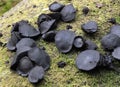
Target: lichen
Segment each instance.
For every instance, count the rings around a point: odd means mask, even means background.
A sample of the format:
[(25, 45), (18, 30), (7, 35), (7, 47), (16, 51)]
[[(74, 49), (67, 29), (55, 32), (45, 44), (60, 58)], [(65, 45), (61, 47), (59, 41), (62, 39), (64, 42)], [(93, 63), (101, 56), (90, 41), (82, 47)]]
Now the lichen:
[[(42, 45), (45, 47), (51, 58), (51, 66), (49, 70), (46, 73), (45, 77), (43, 81), (36, 85), (36, 87), (118, 87), (120, 84), (120, 78), (119, 74), (114, 71), (101, 68), (102, 69), (98, 69), (94, 72), (87, 73), (78, 70), (75, 65), (75, 60), (77, 56), (80, 51), (76, 51), (74, 50), (67, 54), (61, 54), (57, 49), (54, 43), (49, 43), (42, 40), (38, 40), (37, 43), (40, 47)], [(120, 16), (119, 18), (120, 10), (120, 1), (118, 0), (56, 0), (57, 1), (64, 4), (73, 3), (73, 4), (78, 11), (77, 10), (77, 15), (75, 21), (71, 23), (66, 23), (60, 22), (58, 26), (57, 30), (61, 30), (65, 29), (68, 24), (72, 25), (73, 27), (73, 32), (74, 30), (77, 35), (80, 35), (87, 39), (91, 39), (93, 41), (97, 44), (99, 48), (98, 49), (101, 53), (105, 53), (104, 52), (101, 46), (100, 40), (102, 36), (109, 32), (109, 27), (113, 25), (107, 22), (107, 18), (108, 19), (112, 17), (115, 17), (120, 24)], [(10, 10), (9, 12), (5, 13), (4, 17), (0, 17), (0, 30), (4, 35), (0, 40), (6, 43), (10, 36), (10, 33), (11, 27), (8, 27), (8, 25), (11, 25), (16, 22), (25, 19), (23, 20), (28, 20), (33, 25), (37, 28), (37, 25), (34, 23), (37, 21), (37, 17), (42, 13), (47, 13), (51, 12), (48, 9), (48, 5), (52, 3), (54, 0), (24, 0), (25, 2), (26, 3), (22, 2), (19, 7), (18, 5), (16, 10), (14, 12), (14, 9)], [(6, 61), (11, 61), (12, 57), (13, 57), (14, 53), (12, 53), (5, 48), (0, 47), (0, 87), (34, 87), (34, 85), (30, 84), (26, 77), (25, 79), (9, 69), (10, 64), (6, 63)], [(93, 20), (97, 22), (99, 26), (99, 29), (97, 33), (96, 33), (92, 36), (86, 35), (81, 29), (80, 25), (90, 20)], [(90, 11), (87, 16), (82, 15), (82, 8), (87, 5), (90, 9)], [(57, 62), (61, 61), (61, 60), (66, 62), (68, 66), (64, 66), (66, 67), (61, 69), (57, 67)], [(96, 8), (96, 4), (94, 3), (102, 3), (104, 6), (99, 9), (100, 8)], [(33, 8), (33, 4), (34, 5), (38, 6), (35, 8)], [(20, 13), (21, 10), (23, 14)]]

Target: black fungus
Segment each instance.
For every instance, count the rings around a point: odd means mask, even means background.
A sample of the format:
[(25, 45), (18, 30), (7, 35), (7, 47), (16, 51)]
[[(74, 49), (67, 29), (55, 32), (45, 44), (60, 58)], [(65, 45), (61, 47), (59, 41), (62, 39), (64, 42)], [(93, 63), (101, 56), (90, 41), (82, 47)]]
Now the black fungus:
[(55, 37), (55, 42), (56, 46), (60, 52), (64, 53), (68, 53), (72, 48), (75, 36), (75, 33), (72, 31), (66, 30), (62, 30), (58, 32)]
[(28, 78), (28, 79), (31, 83), (35, 83), (34, 84), (39, 82), (40, 81), (44, 78), (44, 74), (45, 74), (43, 67), (39, 66), (35, 66), (30, 72)]
[(18, 64), (17, 69), (18, 74), (20, 74), (22, 76), (28, 76), (29, 72), (34, 66), (31, 60), (26, 56), (22, 58), (21, 58)]
[(113, 24), (116, 24), (116, 19), (115, 18), (112, 18), (108, 19), (108, 23), (109, 22)]
[(112, 54), (106, 54), (104, 55), (99, 55), (101, 56), (99, 61), (98, 66), (101, 66), (106, 68), (109, 69), (113, 70), (119, 73), (120, 73), (120, 70), (118, 66), (117, 67), (115, 63), (114, 65), (114, 58), (110, 55)]
[(116, 47), (118, 48), (114, 49), (113, 53), (112, 51), (112, 56), (116, 59), (120, 60), (120, 47)]
[(104, 48), (104, 49), (112, 51), (110, 50), (112, 50), (119, 46), (120, 46), (120, 37), (114, 34), (108, 34), (106, 35), (102, 38), (101, 43)]
[(17, 49), (16, 53), (11, 63), (10, 68), (10, 69), (15, 70), (16, 70), (17, 67), (20, 59), (26, 56), (28, 56), (28, 51), (32, 48), (27, 46), (22, 46), (21, 48)]
[(57, 63), (58, 67), (60, 68), (64, 68), (66, 66), (66, 62), (62, 61), (61, 61)]
[(76, 9), (72, 6), (74, 5), (71, 4), (67, 5), (62, 9), (60, 13), (61, 13), (62, 17), (61, 19), (65, 22), (70, 22), (74, 20), (76, 15)]
[(120, 37), (120, 25), (113, 25), (110, 30), (110, 33), (114, 34)]
[(56, 28), (59, 21), (61, 17), (61, 14), (57, 12), (56, 13), (42, 14), (38, 17), (37, 23), (40, 31), (41, 33), (42, 34), (43, 34), (49, 31), (50, 30), (52, 30)]
[(98, 30), (98, 26), (96, 22), (94, 21), (90, 21), (86, 23), (81, 25), (82, 30), (89, 34), (94, 33)]
[(82, 52), (81, 52), (76, 59), (76, 64), (77, 68), (81, 70), (88, 71), (94, 69), (97, 65), (100, 59), (100, 53), (98, 51), (92, 50), (86, 50)]
[(50, 58), (48, 54), (43, 50), (37, 47), (36, 47), (32, 48), (32, 49), (28, 51), (28, 57), (34, 62), (38, 65), (43, 67), (45, 69), (43, 70), (48, 70), (50, 67)]
[(47, 14), (51, 19), (55, 19), (57, 23), (58, 22), (59, 22), (61, 18), (61, 14), (58, 12), (54, 12), (56, 13), (51, 13)]
[(49, 5), (49, 10), (53, 12), (59, 12), (63, 9), (64, 5), (62, 5), (62, 4), (57, 2), (53, 2), (53, 3)]
[(103, 67), (114, 70), (118, 72), (119, 72), (118, 68), (113, 64), (113, 60), (114, 60), (112, 56), (108, 54), (103, 55), (98, 52), (99, 51), (93, 50), (86, 50), (82, 52), (78, 55), (78, 56), (76, 60), (76, 64), (77, 68), (81, 70), (88, 71), (95, 69), (97, 67)]
[(74, 40), (74, 43), (73, 43), (76, 48), (82, 48), (85, 44), (83, 37), (79, 36), (76, 36)]
[(38, 26), (39, 27), (40, 27), (40, 23), (42, 23), (42, 22), (52, 19), (46, 14), (42, 14), (40, 15), (39, 16), (37, 20)]
[(110, 66), (113, 66), (113, 58), (110, 54), (106, 54), (104, 55), (100, 54), (100, 59), (98, 65), (99, 66), (105, 67), (110, 69), (114, 69)]
[(36, 29), (31, 25), (27, 22), (29, 21), (22, 20), (14, 24), (13, 25), (11, 32), (16, 31), (20, 33), (22, 37), (36, 38), (40, 35), (40, 31)]
[(86, 49), (91, 50), (96, 50), (98, 47), (95, 43), (90, 40), (86, 40), (85, 43), (86, 45)]
[(43, 34), (52, 29), (54, 29), (58, 26), (57, 25), (61, 18), (61, 14), (57, 12), (53, 13), (45, 14), (41, 14), (38, 18), (37, 22), (39, 29), (41, 32), (41, 34)]
[(31, 25), (25, 21), (20, 21), (19, 24), (19, 33), (24, 37), (34, 38), (39, 36), (40, 34), (39, 30), (36, 29)]
[(57, 25), (56, 24), (56, 20), (55, 19), (51, 19), (51, 20), (44, 21), (39, 24), (39, 29), (41, 33), (42, 34), (43, 34), (49, 31), (50, 30), (55, 29)]
[(19, 32), (19, 23), (17, 22), (13, 24), (12, 27), (11, 32), (15, 32), (13, 31), (18, 32)]
[(18, 49), (24, 46), (32, 47), (36, 47), (36, 44), (34, 40), (29, 38), (25, 38), (21, 39), (16, 45), (17, 50)]
[(89, 8), (88, 7), (84, 7), (82, 10), (83, 14), (86, 15), (88, 14), (89, 10)]
[(55, 36), (57, 32), (55, 31), (50, 31), (42, 35), (42, 39), (49, 42), (54, 42), (55, 40)]
[(19, 41), (21, 38), (20, 34), (18, 33), (20, 32), (12, 32), (11, 37), (7, 43), (7, 46), (8, 50), (14, 51), (15, 49), (16, 51), (16, 45)]

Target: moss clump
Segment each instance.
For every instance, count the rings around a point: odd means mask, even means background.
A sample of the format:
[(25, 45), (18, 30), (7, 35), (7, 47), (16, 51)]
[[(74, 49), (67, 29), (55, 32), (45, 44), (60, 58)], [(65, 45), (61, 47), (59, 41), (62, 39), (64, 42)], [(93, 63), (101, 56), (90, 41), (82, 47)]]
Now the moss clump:
[[(37, 45), (41, 45), (45, 46), (46, 50), (49, 54), (51, 58), (52, 62), (51, 63), (51, 69), (46, 72), (45, 79), (39, 84), (35, 86), (40, 87), (114, 87), (112, 86), (117, 87), (120, 85), (120, 75), (114, 71), (103, 69), (99, 69), (95, 71), (97, 72), (86, 73), (78, 70), (75, 66), (75, 61), (76, 57), (80, 51), (73, 51), (67, 54), (63, 54), (59, 53), (54, 43), (49, 43), (42, 41), (44, 40), (40, 40), (36, 42), (39, 44)], [(106, 21), (110, 18), (112, 17), (118, 17), (120, 12), (119, 10), (120, 8), (120, 4), (119, 0), (96, 0), (98, 1), (92, 0), (56, 0), (58, 1), (65, 4), (72, 3), (78, 9), (76, 19), (74, 22), (70, 23), (59, 23), (57, 30), (62, 30), (69, 24), (73, 26), (73, 30), (77, 35), (81, 35), (85, 38), (93, 40), (98, 46), (98, 50), (103, 53), (104, 53), (101, 46), (100, 40), (104, 34), (105, 35), (108, 31), (109, 33), (109, 27), (112, 25)], [(34, 23), (37, 21), (37, 17), (42, 13), (49, 13), (48, 6), (50, 3), (54, 1), (55, 0), (23, 0), (26, 2), (21, 2), (20, 6), (14, 11), (14, 8), (9, 14), (5, 14), (5, 16), (1, 18), (0, 19), (0, 30), (4, 35), (0, 40), (6, 43), (10, 35), (10, 30), (12, 28), (7, 26), (12, 24), (16, 22), (22, 20), (22, 19), (30, 21), (32, 25), (36, 27), (38, 26)], [(9, 65), (11, 64), (5, 64), (7, 63), (5, 62), (10, 60), (12, 56), (11, 52), (8, 52), (6, 48), (0, 48), (0, 87), (34, 87), (34, 85), (30, 84), (28, 80), (27, 79), (17, 75), (9, 70)], [(93, 20), (97, 22), (98, 22), (99, 28), (98, 32), (94, 34), (96, 35), (90, 36), (86, 35), (81, 29), (80, 25), (90, 20)], [(87, 5), (90, 9), (90, 11), (86, 17), (82, 14), (82, 8)], [(61, 69), (57, 67), (57, 62), (61, 61), (61, 60), (66, 62), (67, 66), (66, 67)], [(100, 8), (102, 9), (96, 8), (96, 3), (102, 3), (104, 7)], [(35, 8), (33, 8), (33, 4), (34, 5), (38, 6)], [(118, 23), (120, 19), (117, 18)], [(20, 11), (22, 11), (22, 15), (21, 13)]]

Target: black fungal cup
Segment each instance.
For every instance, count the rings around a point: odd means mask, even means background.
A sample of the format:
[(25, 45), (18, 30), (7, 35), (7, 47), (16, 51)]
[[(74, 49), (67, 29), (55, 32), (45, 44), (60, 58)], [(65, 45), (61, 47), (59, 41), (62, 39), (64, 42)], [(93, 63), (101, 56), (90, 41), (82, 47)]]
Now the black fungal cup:
[(48, 70), (50, 67), (50, 58), (48, 54), (43, 50), (37, 47), (36, 47), (32, 48), (32, 49), (28, 51), (28, 56), (31, 60), (32, 61), (36, 64), (43, 67), (45, 69), (43, 70)]
[(42, 35), (42, 39), (45, 41), (50, 42), (54, 42), (55, 40), (55, 36), (57, 32), (58, 31), (50, 31)]
[(62, 17), (60, 18), (65, 22), (70, 22), (74, 20), (76, 15), (76, 10), (72, 4), (68, 4), (70, 5), (67, 5), (62, 9), (60, 13), (61, 13)]
[(58, 32), (55, 37), (55, 43), (58, 50), (63, 53), (67, 53), (70, 52), (73, 46), (75, 35), (76, 34), (72, 31), (66, 30), (62, 30)]
[(43, 34), (47, 33), (47, 32), (56, 28), (59, 21), (61, 17), (61, 14), (59, 13), (51, 13), (47, 14), (41, 14), (38, 18), (37, 22), (39, 29), (40, 33)]
[(53, 3), (49, 5), (49, 10), (53, 12), (59, 12), (63, 9), (64, 5), (62, 5), (62, 4), (57, 2), (53, 2)]
[(78, 69), (86, 71), (89, 71), (95, 68), (97, 65), (100, 59), (100, 53), (98, 51), (92, 50), (86, 50), (82, 52), (78, 55), (78, 56), (76, 60), (76, 65)]
[(39, 82), (40, 81), (44, 78), (44, 74), (45, 74), (43, 67), (39, 66), (35, 66), (30, 72), (28, 78), (29, 81), (34, 84)]
[(82, 48), (85, 44), (85, 42), (82, 36), (76, 36), (74, 40), (74, 43), (73, 44), (75, 48)]
[(96, 22), (94, 21), (88, 21), (88, 22), (81, 25), (82, 30), (87, 33), (90, 34), (97, 32), (98, 28), (98, 26)]
[(118, 47), (114, 49), (112, 53), (112, 55), (115, 59), (120, 60), (120, 47)]
[(96, 50), (98, 47), (94, 42), (88, 39), (88, 40), (85, 41), (86, 49), (89, 50)]
[[(35, 41), (33, 39), (27, 38), (22, 38), (16, 45), (17, 50), (18, 49), (23, 47), (23, 46), (32, 47), (36, 47), (37, 46)], [(23, 49), (24, 49), (25, 48), (23, 48)]]
[(112, 33), (106, 35), (102, 38), (101, 43), (104, 48), (105, 49), (111, 51), (115, 49), (115, 48), (120, 46), (120, 37), (114, 34), (110, 34)]
[(113, 25), (110, 29), (110, 33), (113, 34), (114, 34), (120, 37), (120, 25), (116, 24), (117, 25)]
[(28, 75), (30, 71), (34, 66), (34, 65), (30, 59), (26, 56), (21, 59), (20, 60), (18, 64), (18, 66), (16, 70), (17, 70), (18, 74), (20, 74), (22, 76), (28, 76)]
[(110, 56), (102, 56), (98, 51), (94, 50), (86, 50), (82, 52), (81, 52), (76, 59), (76, 65), (79, 70), (88, 71), (95, 69), (97, 67), (101, 66), (106, 67), (112, 69), (116, 70), (115, 69), (115, 68), (112, 63), (112, 57)]
[(16, 44), (20, 41), (21, 37), (19, 32), (13, 32), (12, 31), (11, 36), (8, 42), (7, 41), (7, 45), (6, 45), (8, 50), (15, 51), (16, 49)]
[(22, 20), (14, 24), (12, 29), (11, 32), (15, 31), (19, 32), (22, 37), (31, 38), (35, 39), (40, 35), (40, 31), (36, 29), (30, 24), (29, 25), (28, 21)]

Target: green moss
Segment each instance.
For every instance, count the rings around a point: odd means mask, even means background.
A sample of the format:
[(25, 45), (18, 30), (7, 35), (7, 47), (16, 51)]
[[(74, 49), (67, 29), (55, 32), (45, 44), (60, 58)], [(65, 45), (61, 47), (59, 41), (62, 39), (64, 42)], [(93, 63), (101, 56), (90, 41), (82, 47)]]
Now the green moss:
[(7, 11), (14, 6), (20, 1), (22, 0), (0, 0), (0, 16), (5, 12)]
[(117, 23), (120, 23), (120, 16), (117, 16), (116, 19)]
[[(49, 43), (45, 42), (42, 40), (38, 40), (37, 43), (40, 47), (41, 45), (45, 46), (46, 50), (49, 54), (51, 58), (51, 67), (46, 73), (44, 80), (40, 83), (35, 86), (38, 87), (119, 87), (120, 83), (120, 75), (114, 71), (103, 69), (98, 69), (94, 72), (87, 73), (78, 70), (75, 65), (75, 60), (77, 56), (80, 51), (76, 51), (74, 50), (67, 54), (63, 54), (59, 53), (54, 43)], [(80, 35), (87, 39), (91, 39), (93, 41), (97, 44), (99, 48), (98, 49), (101, 53), (105, 53), (104, 52), (101, 46), (100, 40), (104, 34), (105, 35), (108, 31), (109, 33), (109, 27), (112, 25), (106, 21), (108, 19), (112, 17), (116, 17), (118, 22), (119, 20), (119, 10), (120, 8), (118, 0), (114, 0), (115, 4), (110, 2), (110, 0), (101, 0), (97, 1), (93, 0), (71, 0), (73, 1), (65, 0), (57, 0), (65, 4), (72, 2), (71, 3), (78, 9), (76, 19), (74, 22), (70, 23), (59, 23), (57, 30), (61, 30), (65, 29), (66, 25), (69, 24), (73, 26), (73, 32), (74, 30), (77, 35)], [(7, 25), (14, 23), (23, 19), (25, 20), (29, 20), (36, 28), (38, 26), (34, 23), (37, 21), (37, 17), (42, 13), (49, 13), (48, 6), (50, 3), (54, 1), (55, 0), (27, 0), (27, 3), (23, 3), (23, 5), (19, 7), (18, 6), (18, 10), (10, 14), (14, 14), (11, 17), (9, 13), (3, 20), (0, 20), (0, 26), (1, 26), (0, 30), (4, 35), (0, 40), (6, 43), (10, 35), (10, 31), (11, 27), (8, 28)], [(27, 79), (17, 75), (16, 73), (9, 70), (9, 64), (4, 63), (11, 58), (13, 54), (10, 53), (5, 47), (4, 49), (0, 51), (0, 87), (34, 87), (34, 85), (30, 84)], [(85, 34), (81, 29), (80, 25), (90, 20), (93, 20), (97, 22), (98, 22), (99, 28), (98, 32), (94, 34), (96, 35), (90, 36)], [(86, 17), (82, 15), (82, 10), (81, 12), (83, 6), (87, 6), (91, 9), (89, 13)], [(63, 68), (62, 69), (57, 67), (57, 62), (62, 61), (60, 60), (67, 62), (67, 67)], [(103, 7), (101, 8), (102, 9), (96, 8), (95, 2), (100, 3), (103, 3)], [(35, 5), (38, 7), (34, 8), (33, 9), (33, 5)], [(23, 14), (19, 13), (19, 11), (23, 11)]]

